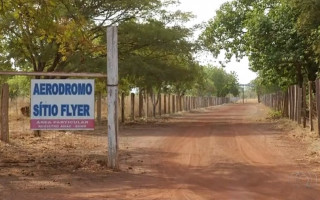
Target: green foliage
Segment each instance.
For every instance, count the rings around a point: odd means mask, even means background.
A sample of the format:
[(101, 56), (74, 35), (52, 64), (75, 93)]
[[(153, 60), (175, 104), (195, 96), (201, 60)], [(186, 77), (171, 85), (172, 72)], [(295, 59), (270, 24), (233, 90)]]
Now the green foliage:
[[(15, 70), (46, 72), (106, 72), (106, 24), (119, 23), (119, 63), (120, 91), (127, 93), (133, 88), (139, 88), (153, 94), (160, 92), (174, 92), (183, 95), (190, 92), (205, 95), (225, 96), (230, 93), (238, 96), (238, 81), (235, 73), (226, 73), (223, 69), (212, 67), (202, 67), (195, 60), (193, 56), (199, 48), (198, 44), (190, 40), (194, 30), (183, 26), (183, 24), (192, 18), (192, 14), (179, 11), (171, 12), (164, 10), (165, 6), (175, 4), (174, 0), (163, 1), (157, 0), (125, 1), (96, 1), (92, 0), (68, 1), (63, 0), (59, 1), (49, 0), (45, 1), (35, 0), (13, 0), (3, 1), (0, 11), (0, 68), (13, 69), (13, 64), (9, 61), (14, 61)], [(27, 78), (15, 77), (9, 80), (11, 88), (11, 96), (24, 95)], [(96, 79), (96, 91), (105, 91), (105, 80)]]
[(252, 83), (250, 83), (254, 88), (257, 94), (260, 95), (272, 93), (276, 92), (282, 89), (276, 84), (278, 83), (272, 83), (260, 76), (259, 76), (254, 80), (250, 82)]
[(31, 80), (29, 77), (23, 76), (15, 76), (11, 78), (7, 81), (7, 82), (9, 86), (9, 97), (12, 99), (23, 96), (24, 97), (29, 96), (31, 84)]
[(159, 0), (125, 1), (96, 1), (92, 0), (70, 1), (59, 1), (49, 0), (45, 1), (35, 0), (11, 0), (9, 1), (3, 1), (0, 10), (0, 37), (2, 42), (0, 44), (0, 54), (6, 57), (6, 60), (14, 59), (16, 66), (24, 70), (28, 67), (32, 67), (33, 71), (45, 72), (60, 71), (69, 72), (67, 71), (79, 72), (84, 70), (88, 72), (101, 70), (101, 56), (105, 56), (105, 43), (101, 45), (101, 39), (105, 34), (105, 29), (106, 25), (115, 23), (130, 19), (138, 16), (145, 15), (148, 10), (159, 8), (161, 4)]
[[(17, 68), (24, 71), (51, 72), (106, 72), (106, 25), (119, 23), (119, 61), (120, 91), (128, 93), (132, 88), (139, 87), (148, 91), (171, 91), (183, 94), (191, 88), (200, 75), (201, 68), (193, 57), (197, 47), (190, 39), (193, 30), (184, 27), (183, 23), (187, 21), (193, 16), (189, 13), (178, 12), (169, 12), (164, 10), (165, 6), (175, 4), (175, 0), (162, 1), (158, 0), (122, 1), (96, 1), (92, 0), (70, 1), (58, 1), (50, 0), (46, 1), (34, 0), (14, 0), (3, 2), (0, 11), (0, 68), (2, 63), (2, 59), (7, 62), (13, 59)], [(97, 91), (103, 91), (105, 87), (105, 80), (96, 80), (97, 86)], [(5, 64), (11, 68), (11, 64)]]
[(273, 110), (268, 113), (268, 118), (267, 116), (268, 119), (277, 120), (282, 118), (282, 112), (280, 111)]
[(139, 87), (144, 88), (150, 91), (156, 90), (159, 91), (169, 86), (173, 86), (180, 93), (184, 93), (186, 89), (190, 88), (196, 77), (200, 68), (200, 67), (193, 59), (192, 54), (194, 51), (194, 44), (187, 39), (191, 36), (191, 30), (178, 25), (172, 26), (168, 26), (163, 22), (155, 19), (151, 19), (142, 23), (132, 20), (121, 24), (119, 28), (119, 54), (120, 60), (119, 65), (121, 81), (131, 87)]
[[(303, 79), (314, 80), (319, 69), (317, 64), (318, 60), (317, 52), (315, 48), (316, 43), (311, 31), (302, 32), (303, 28), (298, 28), (308, 26), (307, 22), (301, 19), (310, 18), (309, 13), (307, 18), (305, 12), (310, 13), (306, 8), (303, 11), (298, 7), (299, 3), (304, 4), (302, 0), (289, 1), (283, 0), (260, 0), (256, 1), (250, 0), (234, 0), (223, 5), (217, 12), (216, 16), (208, 25), (201, 37), (204, 45), (216, 56), (225, 51), (227, 60), (230, 60), (233, 55), (240, 59), (244, 56), (249, 56), (250, 66), (252, 70), (258, 72), (265, 82), (274, 83), (280, 87), (284, 87), (296, 83), (302, 85)], [(314, 27), (318, 28), (319, 24), (315, 25), (319, 20), (315, 18), (316, 14), (313, 14), (314, 19), (312, 22)], [(316, 9), (311, 9), (314, 13)]]
[(315, 62), (319, 63), (320, 50), (320, 34), (319, 30), (320, 22), (319, 14), (320, 10), (320, 1), (318, 0), (287, 0), (288, 5), (289, 4), (296, 9), (301, 11), (298, 14), (296, 23), (296, 27), (300, 35), (302, 35), (308, 39), (308, 42), (316, 53), (317, 57)]
[(222, 68), (221, 68), (210, 66), (206, 67), (203, 67), (203, 71), (199, 82), (195, 86), (193, 91), (196, 95), (209, 96), (213, 96), (224, 97), (228, 95), (228, 94), (232, 94), (234, 96), (238, 96), (239, 94), (239, 90), (238, 85), (239, 85), (236, 73), (234, 72), (228, 73)]
[(209, 75), (212, 80), (213, 80), (216, 90), (216, 96), (220, 97), (224, 97), (230, 93), (237, 97), (238, 93), (239, 95), (238, 84), (239, 86), (236, 74), (233, 72), (232, 71), (229, 75), (223, 68), (211, 67), (207, 69), (209, 69)]

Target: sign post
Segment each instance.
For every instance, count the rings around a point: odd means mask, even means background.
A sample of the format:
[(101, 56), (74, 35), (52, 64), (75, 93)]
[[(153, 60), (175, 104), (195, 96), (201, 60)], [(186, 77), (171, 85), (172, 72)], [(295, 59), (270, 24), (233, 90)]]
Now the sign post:
[(85, 79), (81, 80), (71, 79), (33, 79), (31, 82), (31, 121), (30, 126), (32, 130), (94, 130), (94, 80), (89, 80)]
[(114, 169), (119, 169), (118, 156), (118, 98), (118, 44), (117, 46), (118, 39), (117, 26), (111, 26), (107, 28), (107, 82), (108, 104), (108, 167)]

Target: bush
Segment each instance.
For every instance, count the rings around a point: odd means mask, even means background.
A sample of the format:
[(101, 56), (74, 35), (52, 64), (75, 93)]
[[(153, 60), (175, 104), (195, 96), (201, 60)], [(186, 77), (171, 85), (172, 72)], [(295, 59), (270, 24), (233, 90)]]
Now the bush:
[(268, 115), (268, 119), (276, 120), (282, 118), (282, 112), (280, 111), (273, 110), (269, 112)]
[(9, 84), (9, 95), (11, 99), (15, 99), (16, 97), (23, 96), (29, 96), (31, 81), (30, 77), (22, 76), (15, 76), (11, 78), (6, 82)]

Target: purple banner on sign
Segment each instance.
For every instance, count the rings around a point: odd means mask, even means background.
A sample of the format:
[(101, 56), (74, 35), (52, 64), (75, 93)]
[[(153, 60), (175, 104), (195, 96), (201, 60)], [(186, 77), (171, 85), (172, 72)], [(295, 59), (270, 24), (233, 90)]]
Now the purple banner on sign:
[(34, 130), (94, 130), (94, 120), (90, 119), (72, 120), (65, 119), (61, 120), (55, 119), (46, 119), (48, 120), (42, 119), (32, 119), (30, 125), (31, 123), (31, 129)]

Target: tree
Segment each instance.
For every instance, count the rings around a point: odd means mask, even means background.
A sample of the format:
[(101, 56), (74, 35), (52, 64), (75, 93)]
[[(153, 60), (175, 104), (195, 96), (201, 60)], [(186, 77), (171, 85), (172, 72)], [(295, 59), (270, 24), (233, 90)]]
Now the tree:
[(232, 94), (234, 96), (238, 96), (239, 94), (239, 89), (238, 87), (239, 85), (237, 76), (235, 72), (228, 73), (222, 68), (210, 66), (205, 66), (207, 67), (203, 67), (203, 73), (201, 77), (200, 78), (200, 82), (196, 85), (192, 91), (195, 95), (210, 96), (224, 97), (228, 95), (228, 94)]
[(278, 83), (276, 82), (270, 82), (270, 80), (269, 79), (259, 75), (256, 79), (251, 81), (250, 84), (251, 85), (252, 85), (258, 97), (258, 102), (262, 101), (261, 100), (260, 97), (265, 94), (274, 93), (279, 91), (284, 88), (279, 87)]
[(24, 97), (29, 96), (29, 92), (31, 84), (30, 82), (30, 78), (25, 76), (15, 76), (6, 81), (9, 85), (9, 93), (10, 99), (14, 99), (20, 96), (20, 97), (22, 96)]
[(233, 72), (229, 73), (229, 74), (222, 68), (214, 67), (210, 67), (209, 70), (209, 77), (213, 80), (216, 90), (215, 94), (219, 97), (224, 97), (230, 93), (236, 96), (239, 94), (238, 87), (239, 84), (237, 78), (236, 74)]
[[(129, 88), (139, 87), (141, 91), (146, 90), (150, 95), (155, 108), (158, 102), (158, 93), (173, 90), (179, 95), (184, 95), (187, 90), (191, 88), (200, 70), (200, 67), (192, 56), (195, 51), (195, 44), (188, 40), (193, 31), (178, 24), (179, 20), (173, 25), (168, 24), (166, 20), (148, 19), (142, 22), (135, 20), (131, 20), (120, 24), (119, 29), (119, 56), (120, 60), (119, 65), (121, 86), (124, 82)], [(174, 16), (179, 18), (181, 14), (188, 17), (182, 13), (179, 13)]]
[(294, 83), (302, 84), (304, 78), (311, 80), (315, 80), (315, 75), (318, 69), (315, 59), (315, 53), (310, 45), (308, 37), (299, 33), (296, 26), (301, 10), (294, 7), (286, 1), (280, 0), (275, 1), (267, 0), (251, 1), (253, 0), (235, 0), (224, 4), (217, 13), (217, 15), (208, 25), (201, 37), (203, 43), (215, 56), (219, 55), (222, 50), (226, 50), (226, 59), (229, 61), (234, 54), (239, 59), (245, 56), (249, 56), (250, 66), (253, 71), (259, 71), (260, 75), (270, 79), (270, 81), (277, 81), (281, 86), (285, 85), (287, 86)]
[(44, 1), (40, 0), (11, 0), (2, 2), (0, 9), (0, 36), (2, 40), (0, 50), (0, 54), (5, 55), (7, 60), (15, 59), (15, 65), (22, 69), (31, 68), (36, 72), (69, 71), (78, 72), (83, 70), (90, 71), (99, 71), (100, 57), (106, 55), (105, 48), (105, 44), (101, 45), (100, 41), (102, 36), (105, 35), (105, 25), (112, 24), (146, 14), (147, 10), (159, 8), (162, 4), (158, 0), (126, 1), (107, 1), (85, 0), (70, 0), (72, 1), (61, 0), (57, 1), (51, 0)]
[[(297, 18), (296, 25), (297, 30), (299, 34), (306, 38), (307, 42), (309, 46), (309, 50), (307, 51), (314, 53), (315, 55), (313, 58), (314, 62), (309, 64), (314, 65), (315, 65), (314, 68), (318, 68), (318, 67), (320, 60), (320, 36), (319, 32), (320, 28), (320, 20), (318, 16), (320, 11), (320, 1), (318, 0), (307, 0), (303, 1), (299, 0), (294, 0), (290, 1), (288, 0), (287, 3), (295, 9), (300, 11)], [(313, 80), (315, 79), (317, 70), (313, 70), (314, 74), (312, 77), (309, 77), (309, 80)]]

